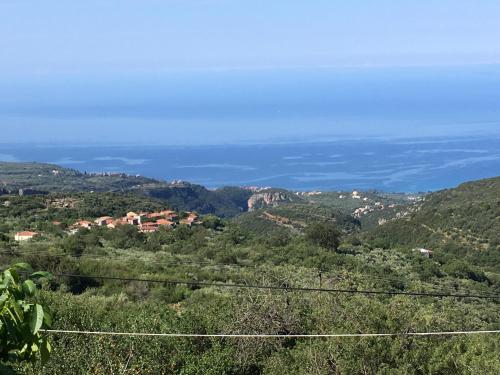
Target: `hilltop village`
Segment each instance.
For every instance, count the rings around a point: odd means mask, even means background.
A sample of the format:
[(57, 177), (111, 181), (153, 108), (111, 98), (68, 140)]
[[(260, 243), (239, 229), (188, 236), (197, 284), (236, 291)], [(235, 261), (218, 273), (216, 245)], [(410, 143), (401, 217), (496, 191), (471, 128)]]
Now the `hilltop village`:
[[(187, 212), (182, 215), (172, 210), (165, 210), (157, 212), (143, 212), (137, 213), (130, 211), (123, 217), (117, 218), (110, 216), (99, 217), (92, 221), (86, 220), (79, 220), (67, 228), (66, 233), (70, 235), (76, 234), (79, 230), (84, 229), (89, 230), (95, 227), (106, 227), (110, 229), (114, 229), (123, 225), (131, 225), (135, 227), (142, 233), (152, 233), (157, 231), (161, 228), (171, 229), (179, 225), (184, 225), (190, 227), (194, 225), (199, 225), (203, 224), (198, 214), (194, 212)], [(15, 240), (19, 242), (29, 240), (42, 235), (38, 232), (28, 231), (22, 231), (15, 234)], [(60, 226), (61, 222), (53, 220), (52, 225)]]

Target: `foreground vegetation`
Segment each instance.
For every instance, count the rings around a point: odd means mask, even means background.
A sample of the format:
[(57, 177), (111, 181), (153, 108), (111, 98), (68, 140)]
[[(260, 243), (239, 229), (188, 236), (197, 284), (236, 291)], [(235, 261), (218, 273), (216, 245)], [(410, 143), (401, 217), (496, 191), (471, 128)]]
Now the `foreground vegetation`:
[[(500, 254), (497, 242), (500, 188), (497, 180), (485, 181), (432, 195), (409, 216), (388, 223), (366, 232), (356, 219), (345, 216), (328, 217), (328, 212), (295, 203), (267, 212), (291, 220), (291, 225), (277, 225), (267, 232), (257, 220), (264, 212), (252, 213), (231, 221), (211, 216), (202, 216), (203, 225), (178, 227), (147, 234), (127, 225), (112, 229), (97, 227), (68, 236), (64, 228), (78, 219), (88, 219), (103, 215), (122, 215), (131, 210), (144, 211), (170, 208), (165, 201), (121, 193), (63, 195), (72, 204), (60, 206), (47, 204), (48, 196), (0, 197), (0, 263), (4, 266), (22, 261), (54, 274), (53, 278), (40, 284), (37, 300), (51, 309), (53, 329), (60, 330), (161, 333), (236, 334), (261, 334), (396, 333), (500, 329), (499, 298), (442, 296), (376, 295), (293, 290), (294, 287), (471, 295), (500, 295)], [(500, 371), (500, 341), (496, 335), (466, 336), (301, 339), (114, 337), (51, 334), (52, 357), (46, 365), (12, 362), (8, 364), (21, 374), (291, 374), (494, 374)], [(44, 235), (31, 241), (18, 243), (13, 240), (14, 232), (27, 229), (40, 231)], [(429, 259), (412, 250), (416, 246), (433, 247), (434, 257)], [(282, 289), (227, 288), (227, 284), (275, 286)], [(426, 235), (427, 227), (436, 232), (436, 236)]]

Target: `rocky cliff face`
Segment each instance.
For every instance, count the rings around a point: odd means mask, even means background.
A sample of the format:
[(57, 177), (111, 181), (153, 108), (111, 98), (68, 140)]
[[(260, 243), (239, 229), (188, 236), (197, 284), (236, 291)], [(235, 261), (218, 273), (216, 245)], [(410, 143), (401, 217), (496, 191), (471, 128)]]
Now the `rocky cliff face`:
[(251, 196), (248, 202), (248, 210), (253, 211), (258, 209), (270, 207), (274, 207), (284, 203), (292, 202), (300, 200), (295, 194), (289, 192), (283, 191), (262, 191)]

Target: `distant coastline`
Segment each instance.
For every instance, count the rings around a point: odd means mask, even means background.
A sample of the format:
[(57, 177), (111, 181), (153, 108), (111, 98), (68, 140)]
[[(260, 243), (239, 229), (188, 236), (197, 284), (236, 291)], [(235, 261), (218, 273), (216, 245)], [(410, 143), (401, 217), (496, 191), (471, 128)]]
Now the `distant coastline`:
[(296, 191), (336, 191), (358, 189), (362, 190), (373, 189), (390, 192), (419, 192), (432, 191), (455, 186), (462, 182), (500, 175), (500, 138), (490, 137), (456, 138), (409, 138), (393, 140), (375, 139), (356, 141), (345, 140), (283, 144), (260, 144), (191, 146), (94, 145), (90, 146), (14, 144), (0, 145), (0, 161), (23, 162), (37, 161), (51, 163), (85, 172), (116, 172), (150, 177), (165, 180), (183, 180), (213, 188), (224, 186), (274, 186)]

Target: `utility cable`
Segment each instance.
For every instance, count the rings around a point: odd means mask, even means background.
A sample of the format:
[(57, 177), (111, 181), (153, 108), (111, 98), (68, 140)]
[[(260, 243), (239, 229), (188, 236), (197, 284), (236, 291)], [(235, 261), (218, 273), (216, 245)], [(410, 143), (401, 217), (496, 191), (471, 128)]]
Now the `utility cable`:
[(169, 333), (140, 333), (118, 332), (94, 331), (58, 330), (43, 330), (43, 332), (50, 334), (70, 334), (83, 335), (106, 336), (146, 337), (184, 338), (280, 338), (284, 339), (291, 338), (352, 338), (375, 337), (410, 337), (441, 336), (476, 335), (499, 334), (500, 330), (478, 331), (461, 331), (439, 332), (420, 332), (398, 333), (371, 333), (349, 334), (191, 334)]

